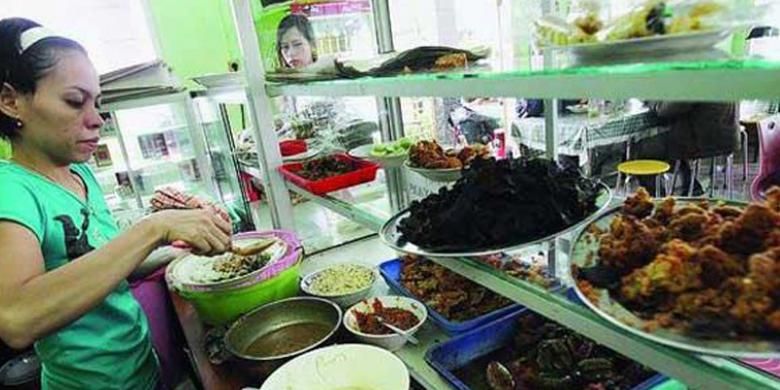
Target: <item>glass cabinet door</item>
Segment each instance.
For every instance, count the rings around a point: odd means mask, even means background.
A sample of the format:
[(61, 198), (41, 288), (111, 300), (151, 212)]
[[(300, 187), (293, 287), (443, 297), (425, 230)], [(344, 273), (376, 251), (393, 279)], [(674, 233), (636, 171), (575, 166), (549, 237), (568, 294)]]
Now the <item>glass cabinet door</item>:
[(227, 116), (224, 106), (212, 98), (208, 97), (198, 97), (193, 100), (198, 118), (204, 133), (206, 151), (210, 159), (213, 171), (215, 187), (220, 202), (229, 209), (237, 214), (241, 222), (238, 228), (245, 230), (252, 227), (251, 216), (248, 203), (243, 193), (240, 182), (238, 170), (237, 161), (234, 156), (234, 142), (228, 126)]
[(198, 123), (188, 123), (188, 100), (184, 100), (180, 103), (167, 103), (135, 108), (116, 110), (115, 115), (127, 155), (127, 175), (132, 174), (132, 182), (141, 198), (142, 207), (148, 207), (151, 197), (156, 189), (163, 187), (170, 186), (192, 194), (214, 197), (210, 190), (208, 173), (209, 165), (204, 161), (205, 153), (199, 153), (196, 136)]

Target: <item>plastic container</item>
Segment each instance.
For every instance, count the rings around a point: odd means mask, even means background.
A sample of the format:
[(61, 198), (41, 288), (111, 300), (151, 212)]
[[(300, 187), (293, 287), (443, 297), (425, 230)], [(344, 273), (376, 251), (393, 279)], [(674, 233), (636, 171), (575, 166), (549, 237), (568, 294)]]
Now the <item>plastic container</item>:
[(205, 323), (216, 326), (229, 323), (251, 310), (268, 303), (298, 295), (299, 288), (300, 265), (302, 257), (300, 242), (293, 233), (285, 231), (275, 230), (274, 231), (243, 233), (234, 237), (237, 239), (275, 236), (285, 242), (289, 248), (287, 253), (276, 262), (238, 280), (231, 282), (226, 286), (222, 285), (216, 286), (183, 284), (176, 280), (173, 272), (179, 260), (171, 263), (166, 274), (166, 278), (170, 288), (176, 291), (183, 298), (191, 302), (200, 317)]
[(282, 165), (279, 169), (280, 173), (289, 181), (315, 195), (324, 195), (328, 193), (360, 184), (372, 181), (375, 179), (379, 165), (375, 163), (363, 160), (354, 159), (344, 154), (338, 154), (333, 156), (341, 161), (353, 161), (356, 169), (348, 173), (319, 180), (313, 181), (305, 179), (297, 174), (303, 167), (303, 163), (292, 163)]
[[(518, 319), (522, 316), (534, 314), (524, 309), (493, 322), (451, 339), (446, 342), (437, 345), (428, 350), (424, 359), (457, 390), (470, 390), (470, 388), (457, 377), (453, 372), (476, 360), (497, 350), (511, 343), (517, 331)], [(648, 390), (659, 384), (664, 382), (667, 378), (662, 375), (656, 375), (634, 387), (635, 390)]]
[[(450, 320), (426, 305), (429, 315), (430, 320), (446, 333), (449, 335), (454, 335), (466, 332), (470, 330), (499, 319), (511, 313), (519, 311), (524, 309), (521, 305), (513, 304), (508, 306), (483, 315), (467, 321), (454, 321)], [(379, 267), (380, 273), (392, 291), (398, 294), (417, 299), (419, 299), (405, 288), (400, 281), (402, 262), (399, 258), (382, 263)]]

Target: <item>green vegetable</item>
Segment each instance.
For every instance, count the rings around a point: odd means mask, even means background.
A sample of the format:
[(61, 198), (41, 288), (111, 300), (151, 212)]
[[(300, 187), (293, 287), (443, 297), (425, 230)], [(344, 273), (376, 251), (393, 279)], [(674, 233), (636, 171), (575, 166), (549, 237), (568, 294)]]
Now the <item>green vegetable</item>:
[(397, 141), (392, 143), (380, 144), (374, 146), (370, 153), (371, 156), (378, 157), (393, 157), (403, 155), (407, 153), (409, 148), (413, 145), (413, 141), (407, 138), (402, 138)]

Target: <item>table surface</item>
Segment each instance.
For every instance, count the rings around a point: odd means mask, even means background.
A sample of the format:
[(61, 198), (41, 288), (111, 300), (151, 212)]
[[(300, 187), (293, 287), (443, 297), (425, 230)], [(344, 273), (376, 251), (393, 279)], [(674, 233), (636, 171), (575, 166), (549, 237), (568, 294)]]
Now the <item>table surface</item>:
[(193, 368), (196, 372), (205, 390), (237, 390), (251, 385), (235, 370), (231, 370), (226, 366), (216, 366), (210, 363), (204, 347), (205, 334), (207, 329), (196, 313), (192, 305), (174, 292), (170, 292), (174, 307), (185, 337), (188, 349), (190, 350)]

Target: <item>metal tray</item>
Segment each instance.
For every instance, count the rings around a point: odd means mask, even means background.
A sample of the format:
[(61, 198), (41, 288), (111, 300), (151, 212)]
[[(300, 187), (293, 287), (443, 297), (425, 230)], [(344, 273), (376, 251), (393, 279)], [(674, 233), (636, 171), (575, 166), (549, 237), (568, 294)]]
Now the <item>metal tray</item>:
[[(688, 351), (702, 354), (731, 357), (760, 359), (780, 357), (780, 344), (776, 341), (749, 341), (705, 339), (693, 337), (674, 330), (659, 328), (651, 332), (646, 330), (647, 322), (633, 313), (616, 300), (612, 300), (608, 290), (594, 288), (600, 295), (598, 302), (591, 302), (575, 284), (575, 292), (585, 304), (599, 315), (616, 326), (638, 336), (661, 344)], [(593, 265), (598, 261), (598, 249), (601, 241), (590, 233), (587, 228), (582, 230), (576, 238), (571, 248), (570, 259), (571, 264), (583, 268)], [(609, 227), (610, 222), (619, 214), (622, 206), (616, 206), (589, 224), (606, 231)], [(744, 207), (746, 203), (733, 201), (701, 198), (677, 198), (677, 205), (705, 200), (733, 206)]]
[(526, 247), (540, 244), (551, 240), (561, 235), (574, 231), (588, 223), (596, 218), (603, 212), (609, 208), (612, 198), (612, 194), (608, 186), (602, 183), (598, 183), (602, 188), (601, 193), (597, 199), (596, 204), (597, 210), (581, 221), (562, 230), (537, 239), (532, 241), (520, 242), (504, 247), (474, 249), (466, 251), (452, 252), (430, 251), (416, 245), (410, 242), (402, 242), (402, 233), (398, 230), (399, 222), (409, 216), (409, 209), (405, 209), (387, 221), (380, 231), (379, 235), (383, 242), (395, 250), (404, 253), (426, 257), (443, 258), (456, 258), (485, 256), (517, 251)]

